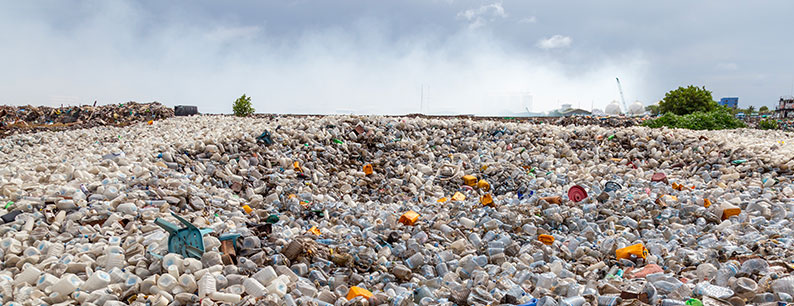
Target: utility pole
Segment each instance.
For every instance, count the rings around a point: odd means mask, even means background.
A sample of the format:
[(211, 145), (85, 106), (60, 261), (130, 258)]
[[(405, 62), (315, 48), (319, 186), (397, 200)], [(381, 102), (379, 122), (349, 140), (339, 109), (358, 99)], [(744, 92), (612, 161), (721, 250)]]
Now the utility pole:
[(420, 114), (422, 113), (423, 105), (424, 94), (423, 91), (423, 84), (421, 84), (420, 91), (420, 108), (419, 112)]

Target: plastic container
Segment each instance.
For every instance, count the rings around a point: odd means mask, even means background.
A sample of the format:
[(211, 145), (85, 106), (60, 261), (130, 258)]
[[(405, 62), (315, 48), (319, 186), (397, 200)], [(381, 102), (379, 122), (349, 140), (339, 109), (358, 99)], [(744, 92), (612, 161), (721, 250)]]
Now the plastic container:
[(81, 285), (79, 287), (82, 291), (86, 291), (90, 292), (105, 287), (110, 283), (111, 279), (109, 274), (103, 271), (96, 271), (89, 276), (85, 282)]
[(207, 272), (198, 282), (198, 295), (200, 299), (204, 298), (217, 291), (216, 285), (216, 281), (215, 277), (211, 274)]
[(267, 292), (265, 287), (258, 281), (252, 278), (244, 278), (243, 285), (247, 294), (254, 297), (259, 297), (264, 296)]

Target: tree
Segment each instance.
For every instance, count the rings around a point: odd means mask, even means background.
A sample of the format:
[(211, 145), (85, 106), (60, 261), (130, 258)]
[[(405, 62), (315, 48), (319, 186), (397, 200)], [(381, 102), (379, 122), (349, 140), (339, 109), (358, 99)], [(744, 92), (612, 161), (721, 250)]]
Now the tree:
[(659, 113), (659, 105), (649, 105), (645, 107), (645, 110), (649, 112), (652, 116), (657, 116)]
[(759, 112), (762, 113), (764, 113), (769, 112), (769, 108), (766, 106), (762, 106), (759, 108)]
[(235, 116), (244, 117), (252, 114), (256, 111), (252, 106), (250, 101), (252, 97), (248, 97), (244, 94), (234, 102), (233, 107), (233, 112)]
[(755, 110), (754, 106), (749, 106), (747, 109), (747, 113), (748, 115), (753, 113)]
[(720, 108), (717, 102), (713, 101), (711, 91), (706, 90), (705, 87), (698, 87), (691, 85), (685, 88), (680, 87), (665, 94), (665, 96), (663, 100), (659, 102), (659, 108), (661, 113), (666, 113), (670, 112), (679, 115), (684, 115), (700, 111), (707, 112)]

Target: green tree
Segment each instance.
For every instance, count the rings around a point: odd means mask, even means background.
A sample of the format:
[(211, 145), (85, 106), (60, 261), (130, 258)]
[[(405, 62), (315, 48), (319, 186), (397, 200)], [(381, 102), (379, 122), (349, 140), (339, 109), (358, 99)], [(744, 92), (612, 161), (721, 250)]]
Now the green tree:
[(748, 115), (753, 113), (755, 110), (754, 106), (749, 106), (747, 109), (747, 113)]
[(774, 129), (778, 129), (778, 124), (776, 120), (772, 119), (766, 119), (760, 121), (757, 126), (758, 129), (769, 130)]
[(656, 116), (660, 113), (659, 109), (660, 109), (659, 105), (655, 105), (649, 105), (645, 107), (645, 110), (649, 112), (652, 116)]
[(665, 96), (663, 100), (659, 102), (660, 113), (673, 113), (677, 115), (684, 115), (700, 111), (703, 112), (708, 112), (719, 108), (718, 102), (713, 101), (711, 91), (706, 90), (705, 87), (698, 87), (691, 85), (685, 88), (680, 87), (665, 94)]
[(244, 94), (234, 102), (233, 107), (233, 112), (235, 116), (243, 117), (248, 116), (254, 113), (255, 111), (251, 104), (251, 97), (248, 97)]
[(766, 106), (762, 106), (759, 108), (759, 112), (764, 113), (769, 112), (769, 108)]

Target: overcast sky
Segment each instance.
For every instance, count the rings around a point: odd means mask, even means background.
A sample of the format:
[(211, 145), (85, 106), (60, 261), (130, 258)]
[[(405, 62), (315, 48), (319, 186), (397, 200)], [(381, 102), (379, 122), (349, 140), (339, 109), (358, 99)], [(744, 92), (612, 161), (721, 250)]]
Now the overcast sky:
[(344, 1), (0, 1), (0, 104), (46, 105), (161, 101), (165, 105), (190, 104), (207, 113), (230, 113), (232, 101), (244, 93), (250, 95), (258, 113), (374, 113), (387, 114), (424, 113), (507, 114), (526, 110), (547, 111), (566, 103), (586, 109), (601, 108), (620, 97), (614, 77), (620, 77), (627, 102), (655, 103), (671, 88), (693, 84), (712, 90), (715, 100), (725, 96), (740, 96), (740, 106), (774, 106), (781, 95), (791, 95), (794, 84), (794, 45), (791, 19), (794, 1), (462, 1), (458, 0)]

